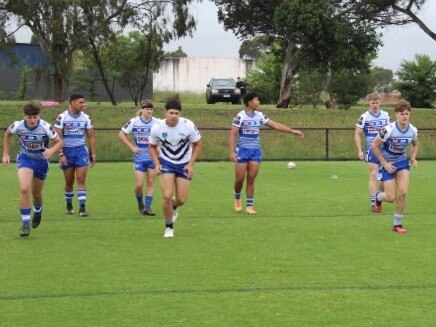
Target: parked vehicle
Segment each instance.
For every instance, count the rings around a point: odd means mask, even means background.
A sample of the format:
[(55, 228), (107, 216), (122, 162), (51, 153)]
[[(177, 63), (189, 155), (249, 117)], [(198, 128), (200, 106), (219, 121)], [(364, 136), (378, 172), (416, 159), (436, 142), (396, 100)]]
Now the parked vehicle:
[(230, 102), (234, 104), (239, 104), (241, 101), (241, 91), (236, 85), (236, 81), (232, 78), (212, 78), (207, 85), (206, 94), (206, 102), (209, 104), (213, 104), (216, 102)]

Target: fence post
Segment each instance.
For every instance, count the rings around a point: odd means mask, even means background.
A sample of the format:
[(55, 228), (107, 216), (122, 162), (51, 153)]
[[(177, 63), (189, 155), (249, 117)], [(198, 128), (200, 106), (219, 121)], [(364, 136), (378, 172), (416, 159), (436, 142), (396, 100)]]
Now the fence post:
[(326, 154), (325, 159), (328, 160), (329, 160), (329, 128), (326, 128), (325, 131), (326, 131), (326, 135), (325, 139), (326, 141), (325, 146)]

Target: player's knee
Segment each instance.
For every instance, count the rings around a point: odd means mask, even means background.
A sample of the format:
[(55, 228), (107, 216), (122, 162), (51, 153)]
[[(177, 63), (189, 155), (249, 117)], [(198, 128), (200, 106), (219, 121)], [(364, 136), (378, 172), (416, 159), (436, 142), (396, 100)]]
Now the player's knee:
[(20, 187), (20, 193), (22, 196), (26, 196), (30, 195), (30, 188), (28, 187)]
[(385, 193), (385, 197), (384, 195), (383, 201), (391, 203), (395, 201), (396, 199), (396, 198), (395, 194)]
[(400, 188), (398, 191), (398, 196), (401, 197), (406, 197), (408, 193), (408, 190), (405, 188)]

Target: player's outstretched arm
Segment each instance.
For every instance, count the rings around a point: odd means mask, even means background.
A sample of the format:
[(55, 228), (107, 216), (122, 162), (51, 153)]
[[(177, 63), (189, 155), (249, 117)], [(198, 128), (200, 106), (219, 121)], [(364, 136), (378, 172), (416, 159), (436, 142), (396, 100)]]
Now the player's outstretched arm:
[(275, 130), (283, 132), (292, 134), (299, 138), (304, 138), (304, 134), (303, 132), (299, 130), (293, 129), (280, 123), (274, 121), (270, 119), (266, 124), (268, 126)]

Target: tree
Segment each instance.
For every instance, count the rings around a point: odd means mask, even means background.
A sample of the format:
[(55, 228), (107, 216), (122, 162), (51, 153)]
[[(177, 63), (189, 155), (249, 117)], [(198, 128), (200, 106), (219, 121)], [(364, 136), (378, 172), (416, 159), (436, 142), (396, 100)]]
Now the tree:
[(430, 108), (434, 108), (434, 103), (436, 100), (436, 61), (434, 61), (427, 55), (415, 55), (415, 61), (403, 61), (397, 74), (400, 80), (394, 86), (401, 92), (402, 96), (409, 100), (412, 106), (417, 107)]
[[(105, 84), (104, 70), (98, 57), (100, 43), (112, 38), (116, 33), (122, 30), (129, 24), (141, 31), (146, 30), (150, 19), (157, 19), (160, 23), (161, 32), (165, 41), (191, 33), (195, 26), (195, 21), (188, 11), (187, 6), (192, 0), (85, 0), (72, 1), (62, 0), (0, 0), (0, 18), (4, 19), (0, 24), (0, 31), (7, 22), (17, 22), (18, 29), (23, 26), (28, 26), (37, 39), (40, 46), (52, 63), (55, 99), (61, 101), (64, 97), (64, 89), (69, 80), (73, 65), (74, 54), (79, 51), (94, 53), (94, 59)], [(167, 9), (169, 5), (173, 13), (171, 18)], [(11, 32), (12, 35), (16, 30)], [(110, 100), (115, 103), (114, 99)]]
[(371, 85), (373, 89), (374, 90), (382, 92), (389, 92), (390, 90), (390, 86), (393, 81), (393, 74), (392, 70), (383, 68), (381, 67), (375, 67), (371, 70), (370, 75), (371, 81)]
[(179, 46), (177, 50), (171, 52), (167, 52), (164, 54), (164, 58), (167, 59), (171, 59), (186, 58), (188, 55), (183, 51), (181, 46)]
[(280, 84), (281, 68), (282, 64), (278, 56), (274, 52), (270, 51), (259, 55), (256, 67), (255, 69), (249, 71), (247, 75), (246, 81), (249, 86), (250, 91), (256, 92), (259, 96), (263, 104), (264, 103), (277, 103), (280, 90)]
[[(143, 93), (145, 88), (148, 84), (153, 71), (157, 70), (164, 53), (162, 49), (163, 43), (159, 36), (153, 32), (147, 35), (135, 31), (129, 33), (128, 37), (121, 35), (117, 36), (115, 43), (111, 43), (104, 47), (105, 57), (112, 57), (112, 65), (117, 80), (121, 86), (129, 90), (131, 96), (136, 106), (143, 97)], [(150, 30), (153, 31), (152, 27)]]
[(341, 9), (341, 13), (345, 15), (352, 15), (359, 19), (364, 19), (376, 25), (383, 27), (391, 25), (403, 25), (411, 23), (415, 23), (430, 37), (436, 42), (436, 33), (419, 18), (418, 13), (425, 5), (428, 0), (359, 0), (339, 0), (339, 6)]
[(336, 69), (346, 68), (352, 71), (365, 71), (369, 69), (370, 60), (375, 56), (375, 52), (378, 45), (378, 36), (374, 28), (362, 21), (352, 21), (346, 16), (338, 16), (338, 10), (334, 1), (326, 0), (313, 0), (307, 1), (299, 0), (265, 1), (251, 0), (247, 1), (227, 0), (214, 0), (219, 8), (219, 18), (224, 24), (227, 29), (231, 29), (240, 37), (259, 35), (274, 35), (281, 45), (283, 62), (281, 78), (280, 96), (276, 107), (288, 107), (291, 93), (292, 82), (300, 68), (312, 68), (325, 71), (328, 77)]
[(81, 47), (84, 41), (80, 32), (77, 28), (76, 20), (79, 14), (77, 6), (72, 4), (68, 5), (66, 0), (60, 1), (41, 0), (35, 1), (14, 0), (0, 1), (0, 12), (7, 15), (6, 20), (17, 20), (19, 27), (24, 26), (28, 26), (37, 39), (42, 50), (50, 60), (52, 64), (52, 75), (54, 87), (54, 95), (56, 100), (64, 100), (64, 83), (68, 82), (71, 71), (73, 55), (76, 50)]
[(256, 36), (251, 39), (244, 40), (241, 44), (239, 51), (239, 57), (249, 59), (257, 59), (261, 54), (266, 52), (274, 40), (274, 38), (269, 36), (259, 35), (261, 36)]

